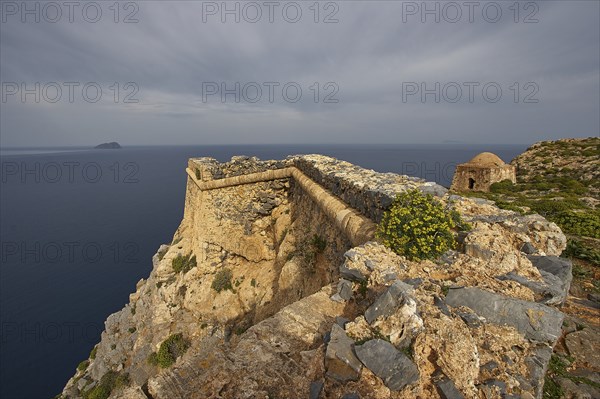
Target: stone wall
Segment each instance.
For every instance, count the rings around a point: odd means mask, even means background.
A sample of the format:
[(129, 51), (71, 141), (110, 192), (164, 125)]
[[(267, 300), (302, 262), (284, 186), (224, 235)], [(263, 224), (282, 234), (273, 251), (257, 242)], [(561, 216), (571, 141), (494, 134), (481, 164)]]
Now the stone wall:
[(424, 192), (440, 197), (448, 191), (444, 187), (432, 182), (428, 182), (420, 178), (390, 173), (381, 173), (366, 169), (341, 160), (321, 155), (291, 156), (281, 161), (261, 161), (254, 157), (234, 157), (231, 162), (221, 164), (213, 158), (196, 158), (189, 161), (188, 168), (195, 174), (197, 169), (202, 181), (216, 180), (259, 172), (295, 167), (313, 181), (338, 198), (350, 207), (355, 209), (375, 222), (379, 222), (384, 212), (391, 204), (397, 194), (412, 189), (418, 189)]

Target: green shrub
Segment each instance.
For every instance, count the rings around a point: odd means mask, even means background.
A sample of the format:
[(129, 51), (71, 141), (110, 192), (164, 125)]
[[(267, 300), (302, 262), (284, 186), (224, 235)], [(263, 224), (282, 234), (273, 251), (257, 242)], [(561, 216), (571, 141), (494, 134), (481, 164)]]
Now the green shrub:
[(195, 168), (195, 176), (197, 180), (201, 180), (201, 173), (199, 169), (197, 168)]
[(197, 265), (196, 258), (191, 252), (187, 256), (183, 256), (179, 254), (172, 260), (172, 264), (173, 270), (177, 273), (182, 272), (186, 273), (187, 272)]
[(456, 243), (452, 231), (457, 225), (451, 213), (444, 209), (443, 205), (429, 194), (425, 195), (418, 190), (412, 190), (398, 195), (388, 211), (384, 215), (377, 229), (376, 236), (383, 244), (395, 252), (412, 260), (432, 259), (455, 247)]
[(96, 357), (97, 349), (98, 351), (98, 346), (96, 345), (91, 351), (89, 357), (91, 359), (95, 359)]
[(129, 376), (127, 373), (121, 374), (113, 371), (109, 371), (103, 375), (97, 385), (89, 390), (83, 393), (82, 395), (84, 399), (107, 399), (110, 395), (113, 390), (120, 388), (129, 384)]
[(567, 246), (561, 255), (562, 257), (575, 258), (586, 260), (597, 266), (600, 266), (600, 250), (588, 246), (583, 242), (578, 240), (570, 239), (567, 242)]
[(89, 362), (88, 360), (84, 360), (78, 364), (77, 369), (79, 371), (85, 371), (87, 368), (89, 364)]
[(182, 355), (189, 348), (189, 344), (183, 337), (182, 333), (178, 333), (170, 336), (164, 341), (160, 345), (158, 353), (154, 352), (150, 354), (147, 360), (150, 364), (159, 366), (162, 368), (166, 368), (175, 363), (176, 359)]
[(97, 385), (85, 394), (84, 397), (86, 399), (106, 399), (110, 396), (111, 390), (108, 386), (104, 385)]
[(533, 211), (547, 218), (551, 218), (556, 216), (567, 211), (581, 207), (580, 203), (578, 201), (566, 200), (561, 201), (555, 200), (549, 200), (544, 199), (537, 201), (533, 201), (531, 204), (532, 211)]
[(490, 186), (490, 192), (497, 193), (511, 193), (515, 191), (515, 186), (512, 182), (511, 180), (507, 179), (504, 180), (500, 182), (494, 183)]
[(313, 273), (316, 272), (317, 255), (323, 252), (327, 246), (327, 241), (322, 237), (316, 233), (311, 236), (309, 232), (307, 231), (303, 233), (304, 239), (299, 244), (298, 242), (296, 251), (288, 254), (287, 261), (289, 261), (295, 257), (296, 257), (302, 261), (307, 270)]
[(600, 238), (600, 211), (589, 211), (581, 212), (565, 211), (549, 217), (550, 220), (558, 224), (563, 231), (569, 234), (580, 236), (596, 238)]
[(573, 375), (568, 371), (575, 360), (569, 356), (561, 356), (557, 354), (553, 354), (550, 359), (548, 366), (548, 370), (545, 379), (543, 394), (543, 399), (558, 399), (564, 397), (564, 392), (560, 385), (556, 381), (563, 378), (570, 380), (576, 384), (584, 384), (598, 389), (600, 387), (600, 383), (584, 377)]
[(120, 388), (129, 385), (130, 382), (129, 375), (128, 373), (119, 373), (115, 381), (115, 388)]
[(496, 206), (497, 206), (501, 209), (508, 210), (519, 213), (523, 214), (523, 209), (519, 206), (514, 203), (498, 200), (496, 202)]
[(227, 268), (223, 268), (217, 272), (211, 286), (215, 291), (220, 292), (224, 290), (232, 290), (233, 288), (231, 281), (232, 279), (232, 273), (230, 269)]

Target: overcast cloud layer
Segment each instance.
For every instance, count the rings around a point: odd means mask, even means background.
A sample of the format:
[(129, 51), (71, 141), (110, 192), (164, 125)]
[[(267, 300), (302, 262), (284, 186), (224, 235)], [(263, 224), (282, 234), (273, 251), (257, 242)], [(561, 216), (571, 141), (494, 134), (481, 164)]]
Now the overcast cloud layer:
[[(0, 71), (2, 87), (0, 146), (90, 145), (112, 140), (126, 144), (353, 143), (531, 143), (538, 140), (599, 135), (600, 127), (600, 1), (556, 1), (520, 2), (517, 13), (513, 1), (476, 2), (472, 9), (463, 3), (427, 2), (429, 9), (439, 8), (439, 23), (433, 14), (421, 15), (423, 2), (379, 1), (323, 2), (265, 3), (226, 2), (228, 9), (239, 7), (239, 23), (233, 14), (221, 15), (223, 2), (121, 2), (117, 16), (112, 2), (78, 3), (71, 12), (63, 2), (28, 2), (31, 9), (39, 8), (39, 15), (23, 13), (21, 2), (2, 2)], [(221, 84), (232, 90), (239, 81), (241, 91), (221, 97)], [(96, 87), (102, 88), (102, 96), (94, 103)], [(22, 96), (23, 87), (36, 93)], [(423, 87), (432, 91), (422, 98)], [(97, 4), (103, 15), (96, 19)], [(295, 103), (298, 88), (303, 96)], [(257, 20), (256, 5), (263, 15)], [(61, 98), (57, 99), (57, 86), (61, 88)], [(87, 99), (81, 90), (87, 84)]]

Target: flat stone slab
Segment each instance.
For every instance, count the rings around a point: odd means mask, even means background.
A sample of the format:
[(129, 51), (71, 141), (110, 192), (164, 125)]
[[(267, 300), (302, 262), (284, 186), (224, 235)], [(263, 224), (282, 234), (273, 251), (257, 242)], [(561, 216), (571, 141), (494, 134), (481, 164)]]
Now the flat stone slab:
[(442, 399), (465, 399), (464, 395), (457, 389), (453, 381), (445, 377), (435, 383), (439, 394)]
[(328, 343), (325, 357), (326, 375), (340, 382), (345, 382), (358, 379), (362, 365), (354, 353), (353, 349), (354, 341), (348, 337), (343, 329), (338, 324), (333, 324), (329, 343)]
[(540, 269), (540, 272), (544, 281), (542, 282), (530, 280), (513, 272), (510, 272), (502, 276), (496, 277), (500, 280), (510, 280), (515, 281), (526, 287), (530, 288), (535, 293), (541, 297), (540, 302), (550, 305), (558, 305), (564, 302), (568, 294), (568, 289), (560, 278), (553, 274)]
[(591, 329), (589, 328), (584, 328), (583, 330), (577, 331), (566, 335), (565, 339), (565, 343), (570, 354), (577, 359), (582, 359), (590, 367), (597, 370), (600, 370), (600, 336)]
[(319, 399), (324, 386), (324, 382), (319, 380), (320, 381), (315, 381), (311, 382), (310, 388), (309, 391), (309, 399)]
[(536, 256), (530, 255), (528, 258), (536, 268), (540, 271), (546, 282), (550, 283), (547, 279), (547, 273), (557, 277), (558, 281), (554, 280), (553, 288), (563, 293), (561, 295), (562, 301), (558, 303), (563, 303), (568, 294), (572, 280), (572, 262), (568, 259), (555, 256)]
[(335, 294), (331, 296), (331, 299), (337, 302), (343, 302), (347, 301), (351, 299), (353, 294), (352, 287), (352, 283), (349, 281), (341, 278), (337, 285), (337, 290)]
[(393, 314), (404, 302), (403, 296), (413, 291), (413, 287), (410, 285), (401, 281), (395, 281), (386, 291), (380, 295), (370, 307), (366, 311), (364, 316), (368, 323), (370, 324), (380, 316), (387, 317)]
[(525, 359), (525, 363), (529, 371), (529, 374), (526, 378), (526, 382), (532, 386), (536, 398), (542, 398), (543, 389), (545, 376), (547, 372), (549, 362), (553, 352), (552, 348), (546, 345), (538, 345), (533, 351), (532, 355)]
[(341, 264), (343, 265), (340, 265), (339, 270), (341, 277), (342, 277), (347, 280), (354, 281), (358, 281), (358, 282), (366, 280), (366, 278), (360, 270), (356, 269), (352, 269), (348, 268), (345, 264)]
[(365, 344), (355, 347), (356, 354), (362, 363), (380, 378), (389, 389), (397, 391), (408, 385), (419, 381), (419, 372), (415, 364), (405, 355), (388, 342), (380, 339), (375, 339), (366, 342)]
[(512, 298), (473, 287), (468, 288), (450, 289), (446, 298), (446, 303), (453, 307), (465, 306), (471, 309), (480, 316), (485, 318), (487, 322), (500, 325), (506, 325), (514, 327), (527, 338), (534, 341), (549, 343), (553, 345), (561, 334), (561, 328), (564, 315), (559, 311), (542, 304)]

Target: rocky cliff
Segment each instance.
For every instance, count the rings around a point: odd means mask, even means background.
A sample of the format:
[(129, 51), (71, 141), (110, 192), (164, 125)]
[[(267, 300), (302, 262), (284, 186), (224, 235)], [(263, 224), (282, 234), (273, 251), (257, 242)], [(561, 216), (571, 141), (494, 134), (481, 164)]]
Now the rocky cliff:
[(567, 298), (561, 309), (565, 314), (563, 333), (555, 349), (545, 386), (545, 398), (600, 398), (600, 356), (596, 355), (600, 346), (600, 235), (600, 137), (572, 138), (535, 143), (511, 162), (517, 169), (517, 182), (504, 181), (492, 185), (490, 192), (464, 195), (475, 195), (492, 200), (500, 207), (523, 213), (539, 213), (548, 220), (556, 223), (567, 236), (567, 247), (561, 256), (567, 257), (573, 261), (573, 278)]
[[(571, 263), (558, 257), (566, 246), (566, 238), (557, 226), (538, 215), (523, 215), (498, 208), (489, 201), (451, 195), (441, 186), (415, 178), (375, 172), (327, 157), (312, 154), (273, 162), (238, 156), (223, 164), (209, 158), (190, 159), (187, 170), (188, 178), (184, 217), (170, 245), (162, 245), (153, 259), (153, 270), (148, 278), (139, 281), (128, 305), (107, 319), (101, 341), (63, 389), (62, 398), (411, 398), (446, 398), (541, 397), (544, 376), (554, 346), (560, 335), (564, 315), (556, 308), (563, 302), (571, 280)], [(458, 211), (473, 229), (456, 232), (460, 247), (433, 261), (410, 261), (373, 240), (374, 229), (397, 194), (414, 188), (435, 196), (448, 208)]]

